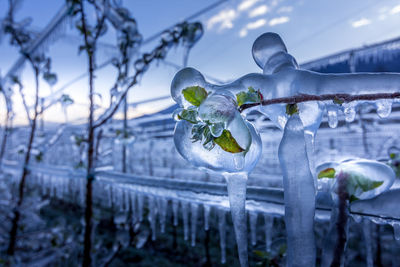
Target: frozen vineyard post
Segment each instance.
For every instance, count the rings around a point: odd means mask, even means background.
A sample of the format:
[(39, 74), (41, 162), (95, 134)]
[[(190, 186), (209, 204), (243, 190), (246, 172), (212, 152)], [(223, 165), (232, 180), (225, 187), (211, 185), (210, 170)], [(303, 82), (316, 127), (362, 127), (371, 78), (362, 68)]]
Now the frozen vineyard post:
[[(400, 98), (400, 74), (388, 73), (379, 73), (323, 74), (300, 69), (294, 57), (289, 54), (284, 43), (277, 33), (264, 33), (254, 42), (252, 50), (253, 57), (258, 66), (263, 69), (263, 74), (254, 73), (246, 75), (229, 84), (223, 85), (214, 85), (206, 82), (202, 74), (193, 68), (184, 68), (176, 74), (171, 84), (171, 97), (182, 107), (173, 114), (177, 122), (174, 138), (177, 150), (186, 159), (198, 167), (210, 169), (222, 173), (226, 177), (241, 266), (247, 266), (247, 235), (245, 209), (245, 191), (247, 175), (255, 166), (261, 153), (261, 143), (259, 135), (254, 127), (241, 116), (240, 112), (247, 108), (258, 107), (260, 112), (269, 117), (285, 133), (278, 152), (284, 179), (285, 209), (285, 219), (288, 236), (287, 242), (288, 250), (288, 266), (315, 266), (315, 249), (313, 228), (315, 208), (315, 196), (317, 180), (314, 169), (313, 156), (314, 137), (321, 122), (323, 114), (327, 113), (330, 127), (336, 127), (338, 110), (342, 109), (348, 122), (354, 120), (357, 104), (367, 101), (374, 101), (379, 115), (383, 117), (389, 115), (393, 99)], [(231, 195), (235, 191), (242, 192), (240, 199)], [(293, 158), (297, 154), (301, 158)], [(291, 125), (286, 125), (289, 119)], [(296, 174), (293, 170), (299, 170)]]

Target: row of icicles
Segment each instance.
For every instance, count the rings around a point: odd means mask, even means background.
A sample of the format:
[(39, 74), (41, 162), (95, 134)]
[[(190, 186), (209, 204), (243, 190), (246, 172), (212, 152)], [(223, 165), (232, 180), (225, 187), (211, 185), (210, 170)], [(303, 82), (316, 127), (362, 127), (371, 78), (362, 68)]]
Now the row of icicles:
[[(338, 124), (338, 115), (339, 111), (343, 113), (346, 122), (351, 122), (355, 120), (356, 114), (356, 109), (359, 103), (355, 102), (343, 103), (341, 106), (336, 104), (329, 105), (326, 107), (327, 111), (328, 125), (332, 128), (336, 128)], [(389, 116), (391, 112), (393, 100), (391, 99), (383, 99), (375, 101), (374, 105), (376, 110), (377, 115), (381, 118), (385, 118)]]
[[(148, 219), (151, 229), (151, 240), (156, 240), (157, 232), (164, 233), (167, 220), (167, 213), (169, 204), (172, 211), (173, 221), (174, 228), (179, 224), (179, 214), (180, 212), (184, 230), (184, 240), (189, 241), (189, 235), (191, 246), (196, 246), (197, 224), (201, 210), (203, 214), (204, 230), (207, 231), (210, 229), (209, 220), (213, 208), (218, 219), (218, 227), (220, 243), (221, 257), (221, 263), (226, 263), (226, 218), (228, 211), (226, 207), (220, 207), (204, 204), (199, 201), (192, 202), (187, 199), (176, 199), (166, 196), (159, 196), (150, 194), (146, 194), (146, 190), (140, 191), (140, 185), (135, 192), (135, 186), (129, 187), (111, 182), (103, 181), (96, 181), (94, 188), (94, 202), (104, 208), (111, 208), (114, 212), (124, 216), (115, 216), (115, 223), (122, 224), (141, 222), (145, 219), (143, 213), (146, 204), (149, 210)], [(27, 180), (30, 187), (39, 187), (40, 193), (43, 197), (48, 197), (71, 202), (83, 206), (85, 202), (85, 184), (86, 180), (82, 178), (47, 174), (43, 173), (37, 173)], [(275, 214), (268, 214), (255, 211), (248, 211), (248, 221), (250, 229), (250, 241), (252, 246), (257, 245), (257, 223), (260, 213), (264, 219), (265, 247), (265, 251), (271, 251), (272, 238), (274, 231), (274, 218), (282, 218), (282, 216)], [(398, 243), (400, 240), (400, 222), (394, 221), (390, 221), (380, 218), (371, 218), (371, 221), (376, 224), (388, 224), (392, 226), (394, 231), (394, 238)], [(357, 215), (352, 215), (354, 222), (363, 224), (364, 229), (370, 220)], [(363, 229), (364, 238), (370, 240), (371, 232)], [(369, 261), (371, 250), (366, 243), (366, 251), (367, 263)], [(18, 178), (13, 174), (14, 184), (17, 184)], [(159, 229), (157, 229), (157, 221), (159, 225)]]

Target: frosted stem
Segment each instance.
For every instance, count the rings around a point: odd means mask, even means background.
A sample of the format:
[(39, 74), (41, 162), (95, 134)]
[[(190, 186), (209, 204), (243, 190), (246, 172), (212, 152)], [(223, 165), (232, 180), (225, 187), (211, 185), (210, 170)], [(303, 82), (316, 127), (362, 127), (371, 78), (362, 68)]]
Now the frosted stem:
[(284, 133), (279, 148), (279, 158), (283, 176), (285, 211), (285, 222), (287, 234), (287, 266), (315, 266), (316, 254), (314, 231), (315, 199), (315, 190), (313, 177), (310, 170), (309, 165), (304, 134), (304, 127), (297, 113), (290, 117), (285, 127)]
[(246, 194), (246, 186), (248, 175), (247, 173), (225, 173), (224, 176), (227, 182), (228, 186), (228, 192), (232, 219), (234, 226), (235, 235), (237, 244), (240, 263), (242, 267), (248, 266), (247, 236), (247, 222), (245, 206)]

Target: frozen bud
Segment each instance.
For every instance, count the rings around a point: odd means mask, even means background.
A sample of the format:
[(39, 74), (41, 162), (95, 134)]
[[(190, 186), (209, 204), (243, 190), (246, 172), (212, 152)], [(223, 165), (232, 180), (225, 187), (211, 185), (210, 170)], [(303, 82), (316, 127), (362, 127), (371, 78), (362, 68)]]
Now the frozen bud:
[(199, 118), (205, 122), (214, 123), (222, 123), (229, 124), (234, 118), (237, 111), (237, 106), (234, 100), (224, 95), (218, 94), (214, 94), (205, 99), (201, 104), (199, 108)]

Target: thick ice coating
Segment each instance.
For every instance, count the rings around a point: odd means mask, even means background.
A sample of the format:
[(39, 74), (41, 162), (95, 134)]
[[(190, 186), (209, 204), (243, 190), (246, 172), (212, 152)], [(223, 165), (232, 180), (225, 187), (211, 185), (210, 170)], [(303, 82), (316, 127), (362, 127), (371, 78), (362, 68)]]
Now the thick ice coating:
[(285, 128), (281, 143), (280, 142), (278, 153), (283, 175), (285, 210), (285, 225), (287, 233), (287, 266), (315, 266), (315, 260), (316, 252), (314, 232), (315, 196), (314, 180), (310, 170), (307, 156), (303, 125), (298, 115), (296, 114), (289, 118), (288, 122)]
[[(388, 190), (392, 185), (396, 177), (394, 171), (387, 165), (383, 163), (377, 161), (364, 159), (349, 159), (338, 163), (338, 162), (325, 163), (317, 167), (317, 174), (325, 169), (330, 168), (335, 169), (335, 173), (336, 175), (342, 172), (359, 177), (361, 177), (358, 183), (362, 184), (353, 195), (359, 199), (368, 199), (373, 198)], [(372, 186), (369, 190), (366, 191), (361, 188), (364, 186), (366, 190), (368, 187), (367, 183), (375, 182), (376, 186)], [(333, 189), (337, 186), (333, 183)], [(366, 181), (369, 180), (370, 182)]]
[[(208, 92), (216, 92), (220, 90), (230, 91), (234, 96), (238, 93), (247, 91), (251, 87), (261, 92), (264, 100), (304, 94), (316, 95), (327, 94), (336, 94), (341, 93), (354, 94), (392, 93), (400, 91), (400, 75), (393, 73), (361, 73), (339, 74), (325, 74), (299, 69), (295, 59), (288, 53), (285, 44), (277, 33), (265, 33), (255, 40), (252, 50), (253, 57), (258, 66), (263, 69), (263, 74), (248, 74), (231, 83), (219, 86), (207, 83), (201, 73), (192, 68), (186, 68), (180, 71), (175, 76), (171, 88), (171, 95), (177, 103), (186, 108), (191, 105), (182, 96), (182, 90), (190, 86), (201, 86)], [(325, 104), (320, 102), (306, 102), (298, 104), (300, 116), (306, 132), (313, 135), (319, 127), (323, 113), (325, 109)], [(260, 106), (260, 111), (267, 116), (279, 127), (283, 129), (287, 121), (285, 104)], [(345, 110), (346, 120), (353, 121), (355, 113), (355, 105), (346, 104)], [(384, 116), (389, 113), (389, 105), (381, 105), (388, 101), (382, 101), (377, 104), (379, 115)], [(334, 116), (331, 116), (331, 125), (335, 126)]]
[(175, 128), (174, 141), (178, 152), (188, 161), (192, 164), (198, 167), (202, 167), (221, 172), (250, 172), (255, 166), (261, 154), (261, 139), (257, 131), (251, 123), (238, 120), (240, 121), (233, 123), (228, 127), (239, 144), (245, 147), (250, 135), (251, 143), (247, 152), (235, 153), (230, 153), (225, 151), (217, 145), (211, 151), (204, 148), (201, 142), (197, 142), (193, 143), (191, 139), (193, 124), (186, 121), (179, 121)]

